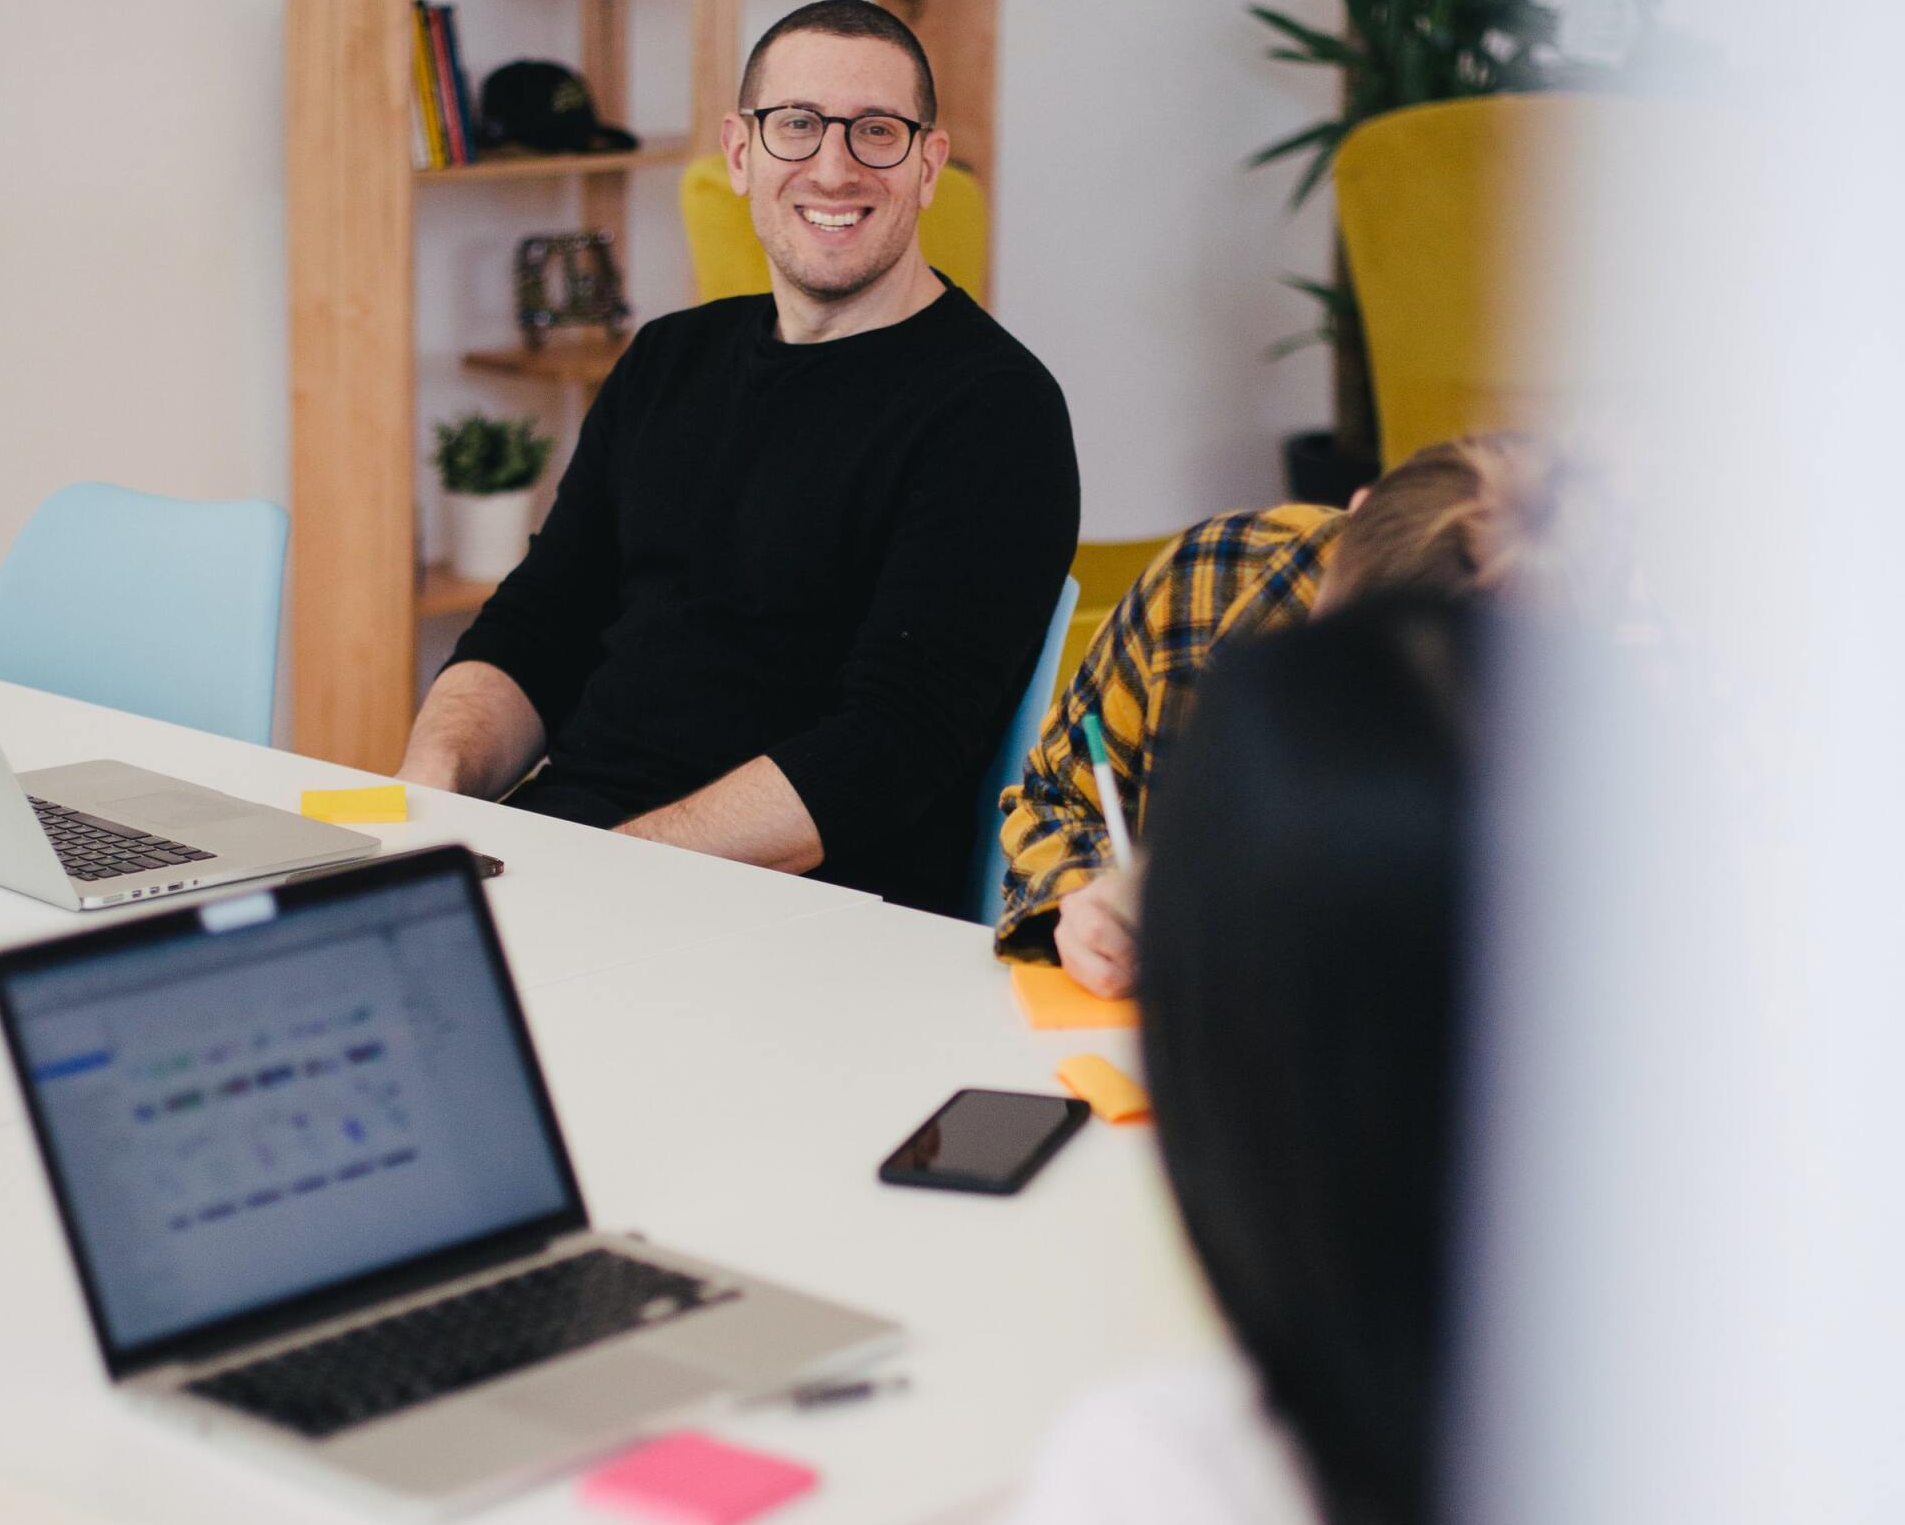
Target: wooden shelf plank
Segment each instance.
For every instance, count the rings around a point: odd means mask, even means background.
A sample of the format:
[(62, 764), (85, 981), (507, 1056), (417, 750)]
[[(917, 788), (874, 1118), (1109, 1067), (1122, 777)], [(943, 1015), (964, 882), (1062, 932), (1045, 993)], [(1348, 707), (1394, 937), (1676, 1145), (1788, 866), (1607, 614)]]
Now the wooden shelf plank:
[(468, 352), (461, 358), (465, 368), (487, 373), (552, 380), (591, 387), (599, 386), (629, 344), (629, 336), (611, 337), (597, 334), (583, 339), (552, 335), (540, 350), (532, 351), (522, 347)]
[(422, 568), (415, 603), (415, 613), (418, 618), (449, 614), (475, 613), (495, 590), (496, 582), (475, 581), (459, 578), (442, 565)]
[(417, 183), (424, 184), (617, 173), (646, 166), (683, 163), (691, 156), (687, 137), (668, 137), (649, 140), (642, 148), (625, 152), (549, 155), (525, 154), (485, 158), (468, 165), (412, 170)]

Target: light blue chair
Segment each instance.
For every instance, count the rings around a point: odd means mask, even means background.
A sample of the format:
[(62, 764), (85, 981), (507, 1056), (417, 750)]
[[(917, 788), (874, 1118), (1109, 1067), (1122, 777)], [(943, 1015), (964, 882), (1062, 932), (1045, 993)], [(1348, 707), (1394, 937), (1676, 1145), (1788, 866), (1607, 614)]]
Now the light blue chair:
[(279, 506), (260, 500), (200, 502), (166, 498), (103, 484), (78, 484), (52, 493), (29, 519), (0, 563), (0, 679), (248, 741), (270, 741), (288, 518)]
[(1003, 822), (997, 805), (1003, 790), (1022, 779), (1026, 757), (1037, 740), (1056, 685), (1060, 655), (1080, 592), (1079, 581), (1068, 575), (1059, 594), (1038, 659), (1023, 696), (982, 779), (977, 800), (977, 841), (965, 899), (967, 918), (990, 926), (996, 924), (1004, 908), (1003, 884), (1007, 862), (999, 836)]

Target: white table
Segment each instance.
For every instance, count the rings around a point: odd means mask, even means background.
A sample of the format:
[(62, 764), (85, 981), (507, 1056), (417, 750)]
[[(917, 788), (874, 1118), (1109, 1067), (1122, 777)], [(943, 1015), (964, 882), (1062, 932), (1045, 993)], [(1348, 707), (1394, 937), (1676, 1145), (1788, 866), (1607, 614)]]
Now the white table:
[[(444, 796), (421, 795), (409, 828), (379, 828), (395, 845), (459, 837), (510, 862), (491, 896), (514, 962), (539, 977), (522, 980), (531, 1024), (595, 1222), (629, 1229), (900, 1318), (910, 1343), (887, 1367), (911, 1377), (911, 1391), (823, 1412), (762, 1408), (720, 1416), (715, 1433), (816, 1465), (822, 1488), (772, 1516), (778, 1525), (886, 1525), (980, 1519), (1009, 1489), (1063, 1403), (1092, 1384), (1209, 1346), (1217, 1332), (1176, 1229), (1147, 1128), (1090, 1124), (1018, 1198), (996, 1199), (883, 1187), (873, 1179), (878, 1160), (953, 1089), (966, 1084), (1049, 1090), (1058, 1059), (1087, 1048), (1134, 1067), (1129, 1033), (1031, 1033), (1016, 1011), (984, 928), (885, 906), (865, 897)], [(357, 1515), (123, 1407), (108, 1392), (25, 1128), (0, 1128), (0, 1220), (9, 1224), (0, 1285), (0, 1519), (152, 1522), (255, 1520), (334, 1525)], [(0, 742), (26, 766), (110, 754), (277, 803), (300, 788), (353, 782), (347, 771), (0, 686)], [(506, 1525), (610, 1519), (579, 1504), (571, 1479), (529, 1492), (483, 1516)], [(0, 893), (0, 942), (91, 922)]]

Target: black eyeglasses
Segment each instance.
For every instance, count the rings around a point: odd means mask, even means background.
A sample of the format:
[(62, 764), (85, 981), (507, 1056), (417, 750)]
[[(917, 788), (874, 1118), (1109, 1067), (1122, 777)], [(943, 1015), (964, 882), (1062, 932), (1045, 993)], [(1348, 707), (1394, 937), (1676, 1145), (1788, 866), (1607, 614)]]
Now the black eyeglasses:
[(800, 162), (817, 155), (829, 126), (840, 123), (851, 157), (867, 168), (882, 169), (894, 167), (906, 158), (923, 123), (888, 114), (871, 114), (850, 118), (827, 116), (800, 106), (779, 106), (746, 111), (759, 124), (763, 146), (773, 156), (787, 162)]

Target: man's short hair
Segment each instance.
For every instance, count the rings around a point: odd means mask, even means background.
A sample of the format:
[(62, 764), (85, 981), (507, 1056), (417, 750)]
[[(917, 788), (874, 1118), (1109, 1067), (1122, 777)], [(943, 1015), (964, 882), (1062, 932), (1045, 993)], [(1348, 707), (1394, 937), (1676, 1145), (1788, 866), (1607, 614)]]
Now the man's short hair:
[(918, 112), (923, 125), (935, 124), (937, 113), (936, 93), (930, 63), (916, 35), (898, 16), (869, 0), (816, 0), (793, 11), (772, 25), (750, 51), (741, 80), (738, 104), (742, 110), (751, 109), (755, 103), (763, 61), (771, 45), (785, 35), (797, 32), (813, 32), (848, 38), (871, 38), (890, 43), (905, 52), (914, 63), (917, 79)]

